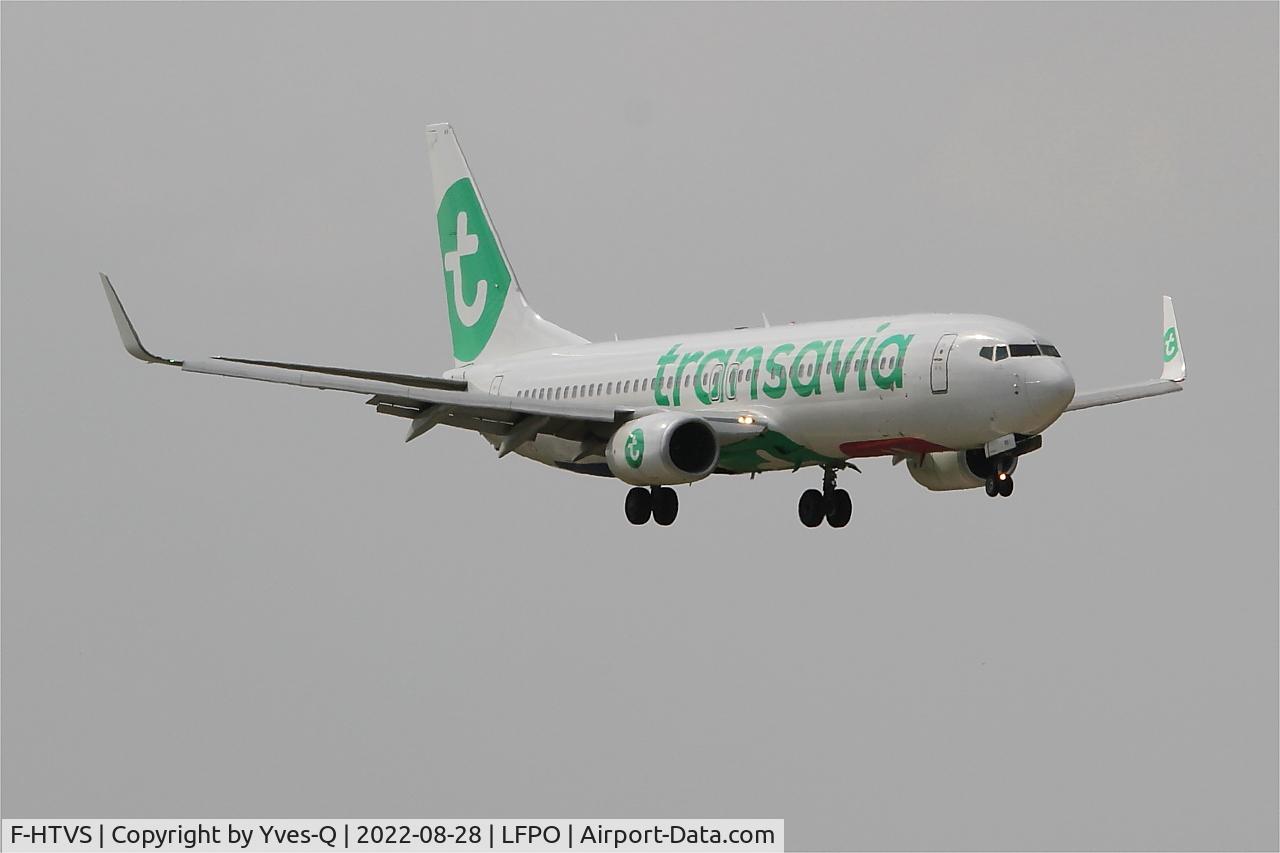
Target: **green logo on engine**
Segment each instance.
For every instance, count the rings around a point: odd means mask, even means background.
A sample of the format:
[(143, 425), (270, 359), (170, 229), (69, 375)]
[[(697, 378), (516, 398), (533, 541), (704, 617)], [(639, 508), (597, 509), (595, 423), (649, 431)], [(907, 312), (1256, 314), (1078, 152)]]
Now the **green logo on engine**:
[(644, 435), (642, 429), (636, 428), (627, 437), (624, 447), (624, 457), (630, 468), (638, 468), (642, 462), (644, 447)]
[(1164, 344), (1165, 348), (1163, 361), (1167, 363), (1175, 358), (1179, 352), (1179, 348), (1177, 332), (1174, 327), (1169, 327), (1164, 334)]
[(462, 178), (454, 183), (445, 193), (437, 213), (437, 221), (444, 267), (446, 292), (454, 355), (459, 362), (473, 361), (489, 341), (502, 310), (511, 279), (496, 238), (488, 224), (470, 178)]

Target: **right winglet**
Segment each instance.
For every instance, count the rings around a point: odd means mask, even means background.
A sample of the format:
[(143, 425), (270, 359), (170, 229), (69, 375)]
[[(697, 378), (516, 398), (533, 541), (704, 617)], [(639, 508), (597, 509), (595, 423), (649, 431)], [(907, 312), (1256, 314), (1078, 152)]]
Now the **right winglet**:
[(119, 333), (124, 347), (129, 354), (144, 362), (165, 364), (182, 367), (182, 361), (159, 357), (148, 351), (143, 345), (120, 300), (106, 274), (100, 272), (100, 277)]
[(1186, 365), (1172, 300), (1170, 296), (1164, 295), (1163, 300), (1163, 339), (1164, 347), (1163, 358), (1164, 362), (1160, 379), (1175, 382), (1183, 382), (1186, 377)]
[(1066, 408), (1066, 412), (1155, 396), (1181, 391), (1186, 377), (1186, 367), (1180, 334), (1177, 325), (1172, 299), (1166, 295), (1163, 299), (1163, 366), (1160, 378), (1146, 382), (1089, 392), (1077, 393), (1070, 404)]

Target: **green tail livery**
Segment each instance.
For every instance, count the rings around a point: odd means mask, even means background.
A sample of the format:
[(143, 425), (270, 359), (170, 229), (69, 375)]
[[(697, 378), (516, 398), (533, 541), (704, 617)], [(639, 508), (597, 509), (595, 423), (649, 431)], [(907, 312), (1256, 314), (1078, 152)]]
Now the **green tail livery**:
[(486, 219), (470, 178), (463, 178), (453, 183), (445, 193), (436, 216), (443, 258), (446, 296), (455, 358), (463, 362), (473, 360), (483, 351), (493, 332), (503, 308), (511, 278), (496, 239)]

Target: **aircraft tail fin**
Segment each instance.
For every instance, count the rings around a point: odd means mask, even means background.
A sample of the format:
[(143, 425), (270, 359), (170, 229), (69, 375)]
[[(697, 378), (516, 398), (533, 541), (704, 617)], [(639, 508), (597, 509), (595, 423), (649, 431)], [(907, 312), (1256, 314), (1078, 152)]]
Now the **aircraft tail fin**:
[(474, 181), (454, 131), (449, 124), (434, 124), (426, 127), (427, 142), (454, 359), (460, 365), (533, 350), (587, 342), (583, 338), (543, 319), (528, 304), (502, 247), (495, 228)]

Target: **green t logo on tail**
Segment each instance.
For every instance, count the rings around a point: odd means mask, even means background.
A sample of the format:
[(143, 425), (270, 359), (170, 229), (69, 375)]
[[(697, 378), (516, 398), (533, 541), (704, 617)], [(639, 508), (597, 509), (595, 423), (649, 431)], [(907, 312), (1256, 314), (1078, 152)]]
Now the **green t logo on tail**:
[(644, 434), (642, 429), (637, 428), (630, 433), (627, 438), (624, 447), (624, 457), (628, 465), (633, 469), (639, 467), (643, 459), (644, 443)]
[(470, 178), (462, 178), (451, 185), (444, 195), (437, 213), (437, 222), (444, 265), (446, 294), (452, 337), (454, 357), (461, 362), (472, 361), (481, 353), (491, 337), (505, 302), (511, 279), (497, 241), (484, 214)]
[(1163, 360), (1167, 363), (1174, 359), (1177, 355), (1179, 351), (1179, 347), (1176, 329), (1171, 327), (1164, 332), (1164, 342), (1165, 348)]

